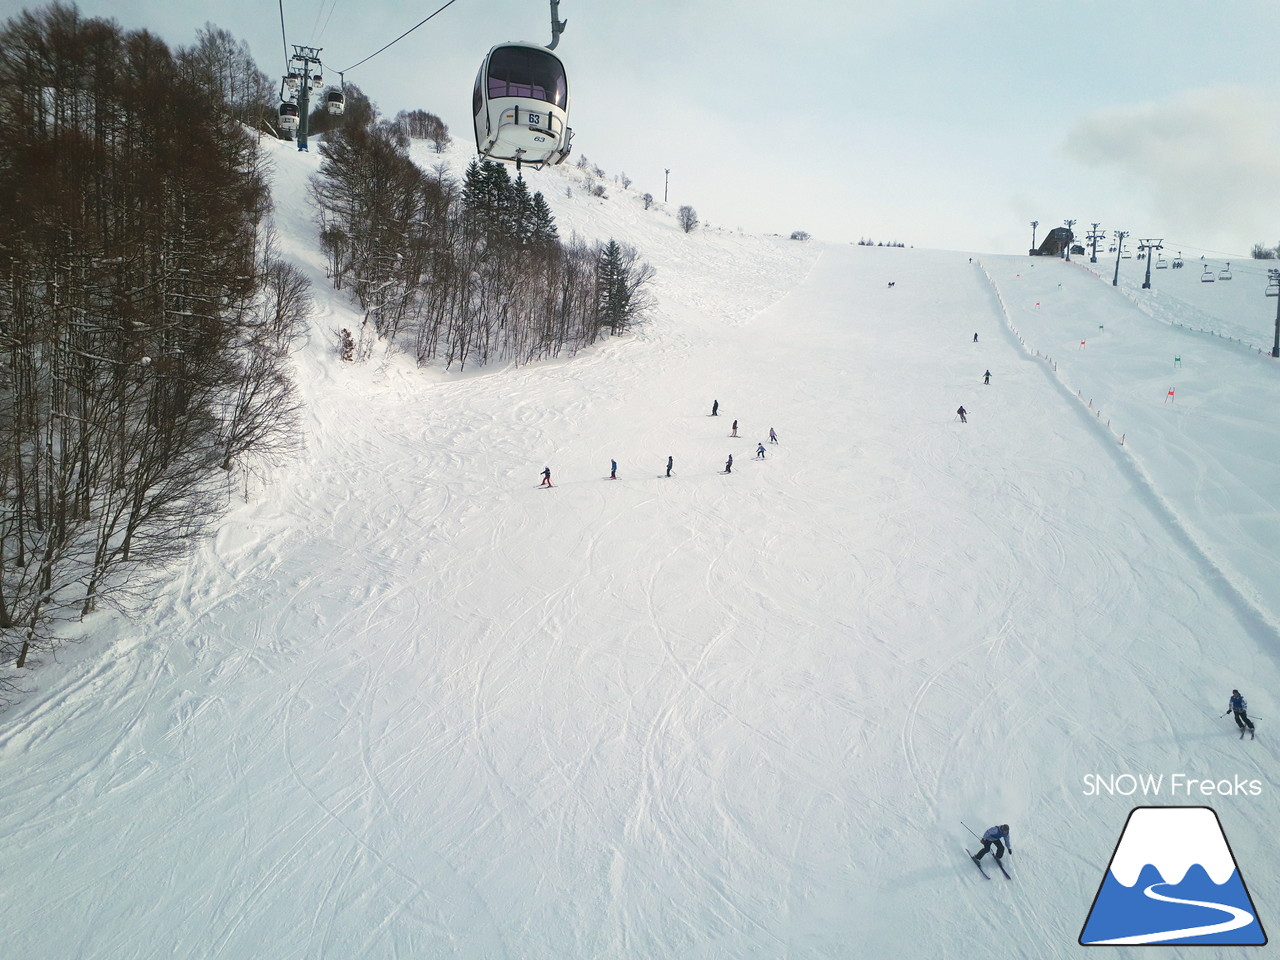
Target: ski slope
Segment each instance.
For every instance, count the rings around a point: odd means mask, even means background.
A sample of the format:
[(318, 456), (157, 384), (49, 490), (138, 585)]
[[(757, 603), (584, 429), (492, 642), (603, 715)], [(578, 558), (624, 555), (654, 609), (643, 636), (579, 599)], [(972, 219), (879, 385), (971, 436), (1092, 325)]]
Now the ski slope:
[[(0, 872), (7, 956), (53, 958), (512, 958), (1045, 958), (1070, 956), (1130, 807), (1145, 803), (1209, 804), (1218, 812), (1264, 924), (1277, 922), (1275, 750), (1268, 724), (1277, 687), (1280, 404), (1259, 264), (1235, 264), (1232, 283), (1199, 285), (1197, 264), (1159, 274), (1154, 297), (1129, 260), (1119, 289), (1078, 263), (679, 231), (669, 209), (644, 210), (633, 190), (591, 199), (573, 168), (529, 175), (554, 208), (562, 234), (629, 240), (657, 270), (658, 311), (643, 332), (546, 365), (441, 374), (388, 351), (356, 367), (336, 360), (334, 330), (359, 318), (325, 283), (304, 185), (320, 160), (273, 144), (281, 250), (311, 275), (319, 307), (297, 369), (307, 408), (305, 457), (236, 493), (227, 517), (139, 623), (98, 618), (27, 678), (28, 695), (0, 719)], [(1172, 774), (1260, 781), (1261, 795), (1170, 795), (1087, 795), (1085, 775)], [(1012, 823), (1012, 879), (984, 880), (963, 857), (971, 828)], [(1258, 741), (1241, 743), (1223, 713), (1232, 686), (1262, 715)], [(1227, 957), (1230, 948), (1167, 948), (1161, 956)], [(772, 426), (782, 441), (752, 459)]]

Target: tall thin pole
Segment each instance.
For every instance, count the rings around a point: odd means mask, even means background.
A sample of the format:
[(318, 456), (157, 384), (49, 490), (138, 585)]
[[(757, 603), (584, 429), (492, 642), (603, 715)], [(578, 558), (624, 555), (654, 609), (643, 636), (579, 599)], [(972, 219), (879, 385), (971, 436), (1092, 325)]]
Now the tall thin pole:
[(1070, 251), (1071, 245), (1074, 240), (1074, 234), (1072, 230), (1076, 221), (1074, 220), (1064, 220), (1064, 223), (1068, 229), (1069, 235), (1066, 242), (1064, 259), (1069, 262), (1070, 260)]
[(1140, 251), (1146, 251), (1146, 265), (1145, 278), (1141, 289), (1151, 289), (1151, 274), (1153, 255), (1153, 251), (1157, 251), (1162, 249), (1162, 240), (1152, 239), (1143, 239), (1139, 241), (1139, 247)]
[(1115, 271), (1113, 278), (1113, 286), (1118, 286), (1118, 274), (1121, 256), (1123, 249), (1123, 244), (1128, 232), (1116, 231), (1117, 243), (1117, 253)]
[(1091, 250), (1090, 263), (1097, 263), (1097, 247), (1098, 241), (1105, 235), (1098, 231), (1100, 224), (1096, 222), (1092, 224), (1092, 229), (1088, 237), (1091, 244)]
[(294, 60), (302, 63), (301, 90), (299, 96), (299, 122), (297, 138), (297, 150), (305, 153), (308, 149), (309, 121), (309, 95), (311, 80), (311, 64), (315, 63), (319, 67), (321, 48), (313, 48), (294, 44)]
[(671, 169), (666, 168), (664, 172), (664, 203), (666, 203), (668, 198), (669, 174)]
[(1277, 297), (1277, 314), (1275, 326), (1275, 339), (1272, 354), (1273, 357), (1280, 358), (1280, 297)]
[[(1277, 313), (1275, 327), (1275, 339), (1271, 356), (1280, 359), (1280, 269), (1273, 269), (1268, 270), (1270, 283), (1267, 292), (1267, 296), (1275, 296), (1277, 300)], [(1271, 292), (1273, 287), (1275, 292)]]
[(1035, 251), (1036, 251), (1035, 232), (1039, 222), (1033, 219), (1030, 224), (1032, 228), (1031, 254), (1034, 255)]

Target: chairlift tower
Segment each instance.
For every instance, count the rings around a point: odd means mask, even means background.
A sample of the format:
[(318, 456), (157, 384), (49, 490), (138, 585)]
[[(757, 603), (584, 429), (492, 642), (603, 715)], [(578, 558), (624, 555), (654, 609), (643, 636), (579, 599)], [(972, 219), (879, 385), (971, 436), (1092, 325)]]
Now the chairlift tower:
[(297, 149), (301, 152), (308, 152), (309, 118), (310, 111), (309, 102), (309, 93), (313, 86), (318, 90), (321, 84), (317, 83), (313, 84), (313, 80), (319, 81), (321, 76), (318, 72), (313, 76), (311, 69), (312, 64), (320, 67), (320, 53), (322, 49), (293, 44), (293, 48), (295, 52), (291, 62), (300, 64), (301, 81), (299, 85), (298, 104), (298, 114)]
[(1039, 224), (1037, 220), (1032, 220), (1030, 224), (1032, 228), (1032, 239), (1031, 243), (1030, 254), (1034, 256), (1036, 251), (1035, 232)]
[(1090, 263), (1097, 263), (1097, 246), (1099, 241), (1105, 237), (1105, 232), (1098, 231), (1100, 224), (1096, 222), (1092, 224), (1092, 228), (1086, 239), (1090, 244), (1091, 250)]
[(1151, 251), (1157, 251), (1162, 249), (1162, 239), (1139, 239), (1139, 251), (1147, 251), (1145, 279), (1142, 285), (1142, 289), (1151, 289), (1151, 273), (1153, 257), (1151, 255)]
[(1071, 245), (1074, 240), (1073, 228), (1077, 220), (1063, 220), (1070, 234), (1065, 247), (1065, 254), (1064, 259), (1068, 262), (1070, 262)]
[(1277, 314), (1275, 324), (1275, 338), (1271, 356), (1280, 359), (1280, 269), (1270, 268), (1268, 272), (1269, 281), (1265, 296), (1277, 298)]
[(1115, 270), (1113, 277), (1113, 286), (1118, 286), (1118, 274), (1120, 262), (1123, 251), (1124, 240), (1128, 236), (1128, 232), (1116, 231), (1115, 235), (1117, 242), (1116, 248), (1117, 254)]

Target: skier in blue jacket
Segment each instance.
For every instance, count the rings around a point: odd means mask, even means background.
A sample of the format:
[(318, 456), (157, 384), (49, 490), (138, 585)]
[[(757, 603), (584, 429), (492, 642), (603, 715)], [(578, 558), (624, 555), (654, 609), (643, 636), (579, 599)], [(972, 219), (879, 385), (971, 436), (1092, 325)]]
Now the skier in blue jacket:
[(1010, 829), (1008, 823), (996, 826), (992, 826), (981, 837), (982, 847), (981, 851), (972, 857), (976, 862), (981, 860), (991, 848), (995, 848), (995, 858), (1000, 861), (1006, 848), (1011, 855), (1012, 849), (1009, 837)]
[(1229, 702), (1229, 710), (1234, 716), (1235, 721), (1240, 729), (1240, 738), (1243, 739), (1245, 729), (1249, 730), (1251, 739), (1255, 739), (1254, 723), (1247, 715), (1247, 705), (1245, 699), (1237, 689), (1233, 689)]

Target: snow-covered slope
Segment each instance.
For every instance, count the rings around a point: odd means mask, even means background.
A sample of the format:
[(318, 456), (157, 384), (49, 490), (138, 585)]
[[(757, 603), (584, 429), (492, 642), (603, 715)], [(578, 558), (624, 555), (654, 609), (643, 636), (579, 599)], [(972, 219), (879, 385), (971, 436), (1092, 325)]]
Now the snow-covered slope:
[[(679, 231), (669, 211), (644, 209), (632, 190), (592, 199), (572, 168), (531, 173), (566, 233), (628, 240), (658, 269), (659, 311), (644, 332), (547, 365), (442, 375), (389, 353), (357, 367), (336, 360), (332, 331), (354, 318), (348, 303), (325, 288), (304, 186), (319, 159), (274, 147), (281, 246), (316, 282), (318, 312), (297, 368), (308, 407), (306, 457), (252, 488), (139, 624), (94, 619), (79, 643), (31, 674), (31, 691), (0, 726), (0, 871), (7, 955), (55, 958), (604, 958), (1067, 957), (1131, 807), (1137, 803), (1211, 804), (1218, 813), (1265, 924), (1280, 899), (1271, 851), (1279, 823), (1269, 728), (1242, 744), (1220, 714), (1237, 686), (1265, 719), (1278, 684), (1274, 512), (1279, 446), (1274, 361), (1234, 341), (1244, 313), (1190, 284), (1160, 286), (1160, 300), (1060, 262)], [(1137, 797), (1101, 792), (1087, 776), (1150, 773), (1257, 780), (1262, 791)], [(966, 825), (1013, 824), (1013, 881), (984, 881), (965, 859)], [(772, 425), (782, 441), (753, 459)], [(1257, 288), (1262, 346), (1269, 314)], [(548, 464), (557, 486), (536, 486)]]

